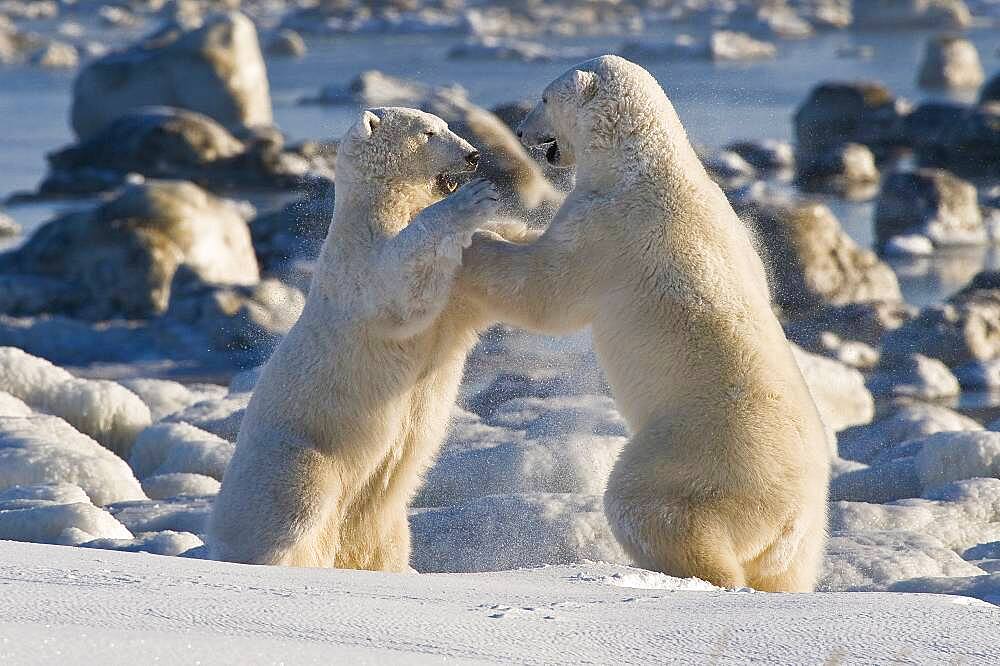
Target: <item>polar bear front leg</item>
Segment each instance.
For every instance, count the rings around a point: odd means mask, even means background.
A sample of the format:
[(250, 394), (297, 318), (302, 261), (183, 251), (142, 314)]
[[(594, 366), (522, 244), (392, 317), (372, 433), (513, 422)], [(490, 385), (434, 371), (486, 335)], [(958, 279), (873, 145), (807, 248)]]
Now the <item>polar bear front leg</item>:
[(476, 234), (471, 245), (464, 253), (457, 283), (460, 292), (481, 304), (495, 318), (539, 333), (554, 334), (569, 333), (584, 327), (592, 321), (597, 305), (591, 294), (592, 281), (587, 275), (587, 268), (577, 270), (579, 260), (547, 231), (531, 242), (509, 242), (491, 230)]
[(495, 215), (498, 201), (496, 190), (489, 181), (478, 179), (465, 185), (454, 194), (424, 209), (399, 234), (388, 240), (379, 253), (376, 270), (379, 275), (376, 310), (382, 330), (389, 338), (404, 339), (420, 333), (438, 316), (448, 302), (455, 275), (460, 264), (462, 248), (468, 245), (476, 228)]

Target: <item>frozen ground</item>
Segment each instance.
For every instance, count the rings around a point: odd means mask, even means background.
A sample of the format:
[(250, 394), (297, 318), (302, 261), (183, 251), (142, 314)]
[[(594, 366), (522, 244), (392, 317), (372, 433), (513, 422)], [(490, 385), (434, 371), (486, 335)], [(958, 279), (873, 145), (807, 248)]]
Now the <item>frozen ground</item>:
[(994, 664), (1000, 660), (1000, 609), (978, 601), (953, 597), (886, 593), (789, 595), (730, 592), (625, 567), (591, 563), (486, 574), (397, 575), (352, 571), (254, 567), (184, 559), (1, 542), (0, 584), (4, 601), (0, 613), (0, 661), (12, 663), (110, 664), (143, 663), (442, 663), (650, 663), (701, 664), (716, 660), (729, 663)]

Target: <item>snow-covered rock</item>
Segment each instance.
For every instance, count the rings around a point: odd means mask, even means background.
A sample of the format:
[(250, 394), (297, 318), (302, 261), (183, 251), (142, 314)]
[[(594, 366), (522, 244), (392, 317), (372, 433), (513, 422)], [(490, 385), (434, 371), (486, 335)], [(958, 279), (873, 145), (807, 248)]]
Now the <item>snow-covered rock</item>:
[(952, 482), (980, 477), (1000, 479), (1000, 433), (984, 431), (972, 432), (938, 433), (920, 441), (920, 448), (915, 457), (915, 466), (918, 477), (925, 488), (930, 488)]
[(71, 124), (78, 137), (86, 139), (124, 112), (146, 106), (174, 106), (204, 113), (233, 130), (240, 130), (272, 124), (272, 111), (266, 71), (253, 22), (238, 11), (212, 17), (192, 30), (173, 22), (125, 50), (112, 53), (91, 63), (82, 69), (74, 85)]
[(69, 483), (56, 483), (33, 485), (16, 485), (0, 492), (0, 539), (62, 545), (77, 545), (98, 538), (131, 539), (132, 535), (125, 527), (104, 510), (93, 505), (82, 489)]
[(178, 532), (167, 530), (154, 533), (138, 534), (133, 538), (117, 538), (105, 537), (86, 542), (79, 545), (85, 548), (93, 548), (126, 552), (141, 552), (166, 556), (177, 556), (193, 548), (197, 548), (203, 545), (202, 540), (197, 536), (188, 532)]
[[(45, 311), (70, 312), (82, 318), (99, 319), (121, 316), (140, 318), (163, 313), (168, 307), (174, 275), (181, 266), (206, 282), (225, 285), (254, 285), (260, 277), (244, 210), (229, 201), (217, 198), (190, 182), (162, 180), (127, 186), (114, 198), (93, 209), (67, 214), (46, 224), (33, 235), (23, 247), (0, 257), (0, 272), (57, 279), (65, 285), (61, 302), (49, 305)], [(39, 314), (31, 312), (11, 314)]]
[(878, 156), (890, 148), (903, 142), (903, 120), (909, 109), (908, 104), (896, 98), (884, 85), (874, 82), (843, 82), (831, 81), (822, 83), (813, 89), (796, 111), (794, 119), (795, 126), (796, 166), (800, 173), (808, 174), (814, 166), (828, 160), (830, 153), (849, 143), (865, 144)]
[(926, 28), (943, 29), (968, 27), (973, 18), (964, 0), (857, 0), (853, 0), (853, 12), (856, 26), (864, 29), (909, 28)]
[(164, 500), (143, 500), (119, 502), (105, 507), (115, 518), (135, 534), (161, 532), (166, 531), (185, 532), (201, 535), (206, 532), (206, 524), (211, 512), (211, 499), (203, 497), (181, 497)]
[(269, 55), (300, 58), (305, 55), (307, 49), (305, 41), (299, 33), (291, 29), (286, 28), (278, 31), (268, 39), (265, 49)]
[(137, 480), (123, 460), (58, 417), (42, 415), (23, 417), (0, 417), (0, 490), (12, 486), (61, 482), (72, 483), (82, 487), (95, 505), (102, 506), (116, 501), (140, 499), (145, 497)]
[(485, 497), (459, 506), (415, 510), (410, 516), (413, 550), (410, 564), (420, 572), (452, 571), (457, 572), (492, 571), (576, 562), (582, 559), (606, 562), (624, 563), (628, 561), (611, 534), (604, 515), (602, 497), (568, 494), (532, 494), (528, 495)]
[(924, 54), (918, 77), (919, 84), (924, 88), (937, 89), (978, 89), (985, 79), (985, 75), (980, 60), (978, 52), (974, 44), (968, 40), (954, 35), (943, 35), (928, 41)]
[(868, 386), (874, 394), (915, 398), (926, 400), (935, 400), (957, 396), (961, 391), (959, 381), (946, 365), (937, 359), (929, 358), (920, 354), (914, 354), (904, 357), (893, 357), (891, 364), (885, 364), (872, 375), (868, 382)]
[(975, 186), (946, 171), (938, 169), (921, 169), (914, 172), (897, 172), (889, 175), (883, 183), (875, 214), (875, 231), (878, 244), (884, 244), (895, 236), (915, 234), (926, 236), (938, 247), (987, 244), (988, 238), (979, 205)]
[(986, 270), (976, 275), (966, 287), (943, 302), (924, 307), (917, 316), (886, 334), (882, 341), (882, 353), (887, 359), (905, 357), (917, 350), (923, 355), (934, 358), (952, 368), (978, 361), (989, 361), (1000, 358), (1000, 329), (994, 324), (1000, 317), (1000, 273)]
[(77, 50), (73, 45), (60, 41), (51, 41), (46, 46), (35, 53), (31, 58), (31, 62), (37, 66), (49, 69), (73, 69), (77, 67), (79, 63), (79, 54)]
[(202, 474), (186, 473), (162, 473), (144, 478), (141, 483), (143, 490), (150, 499), (168, 499), (183, 496), (202, 496), (215, 495), (219, 492), (221, 485), (219, 480)]
[(870, 250), (860, 246), (845, 232), (837, 218), (828, 207), (819, 203), (804, 202), (788, 205), (751, 204), (737, 207), (740, 214), (749, 220), (756, 232), (764, 255), (770, 266), (775, 302), (790, 316), (800, 315), (821, 306), (871, 301), (900, 301), (901, 295), (895, 273)]
[(226, 388), (218, 385), (210, 384), (194, 384), (186, 385), (173, 381), (160, 379), (142, 378), (135, 378), (119, 381), (122, 385), (140, 397), (149, 408), (154, 423), (165, 417), (188, 407), (198, 402), (215, 399), (220, 399), (226, 396), (228, 392)]
[(170, 422), (153, 425), (142, 432), (135, 442), (129, 462), (137, 477), (142, 480), (159, 475), (181, 473), (202, 475), (221, 480), (234, 450), (234, 445), (222, 438), (184, 422)]
[(777, 52), (775, 45), (769, 42), (758, 40), (745, 33), (718, 29), (705, 39), (698, 38), (687, 35), (681, 35), (668, 42), (631, 41), (626, 43), (618, 50), (623, 57), (640, 61), (655, 59), (675, 60), (692, 59), (705, 59), (719, 62), (728, 61), (749, 61), (774, 58)]
[(924, 403), (902, 404), (887, 417), (880, 419), (869, 425), (850, 428), (839, 434), (838, 438), (840, 455), (845, 458), (867, 463), (875, 459), (879, 454), (900, 444), (941, 432), (976, 431), (983, 430), (983, 426), (977, 422), (952, 410), (941, 406)]
[(81, 432), (94, 438), (107, 448), (121, 456), (126, 457), (137, 434), (151, 423), (150, 410), (134, 393), (112, 381), (79, 379), (44, 359), (32, 356), (15, 347), (0, 347), (0, 390), (17, 397), (36, 410), (60, 417)]
[(864, 425), (871, 422), (875, 414), (875, 406), (873, 396), (866, 387), (864, 377), (860, 372), (837, 361), (812, 354), (793, 344), (792, 350), (824, 423), (836, 432), (852, 426)]
[(925, 257), (934, 254), (934, 244), (927, 236), (920, 234), (905, 234), (893, 236), (886, 241), (882, 249), (883, 254), (890, 256), (915, 257)]
[(165, 422), (190, 424), (230, 442), (235, 442), (239, 430), (239, 426), (250, 398), (250, 393), (238, 393), (229, 395), (221, 399), (208, 400), (193, 404), (189, 407), (166, 418)]

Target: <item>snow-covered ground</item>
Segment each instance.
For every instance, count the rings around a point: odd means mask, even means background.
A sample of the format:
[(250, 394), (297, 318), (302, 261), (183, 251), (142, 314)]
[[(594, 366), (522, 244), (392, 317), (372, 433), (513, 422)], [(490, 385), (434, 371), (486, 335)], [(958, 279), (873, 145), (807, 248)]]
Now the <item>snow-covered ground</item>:
[(946, 596), (883, 593), (773, 594), (722, 591), (706, 585), (619, 566), (586, 563), (498, 573), (399, 575), (354, 571), (258, 567), (146, 555), (2, 542), (0, 546), (0, 662), (82, 664), (189, 663), (225, 664), (290, 663), (598, 663), (993, 664), (1000, 662), (1000, 609), (980, 601)]

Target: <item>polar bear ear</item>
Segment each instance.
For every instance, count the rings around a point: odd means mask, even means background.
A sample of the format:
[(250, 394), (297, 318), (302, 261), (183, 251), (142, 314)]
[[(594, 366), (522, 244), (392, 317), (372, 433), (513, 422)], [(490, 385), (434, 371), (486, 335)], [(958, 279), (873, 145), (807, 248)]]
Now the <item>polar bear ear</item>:
[(361, 139), (366, 139), (372, 136), (373, 132), (379, 127), (381, 121), (375, 114), (368, 110), (364, 110), (359, 120), (353, 129), (353, 133)]
[(581, 105), (585, 104), (591, 100), (596, 94), (598, 85), (598, 79), (595, 73), (587, 71), (575, 70), (573, 78), (573, 82), (577, 96)]

